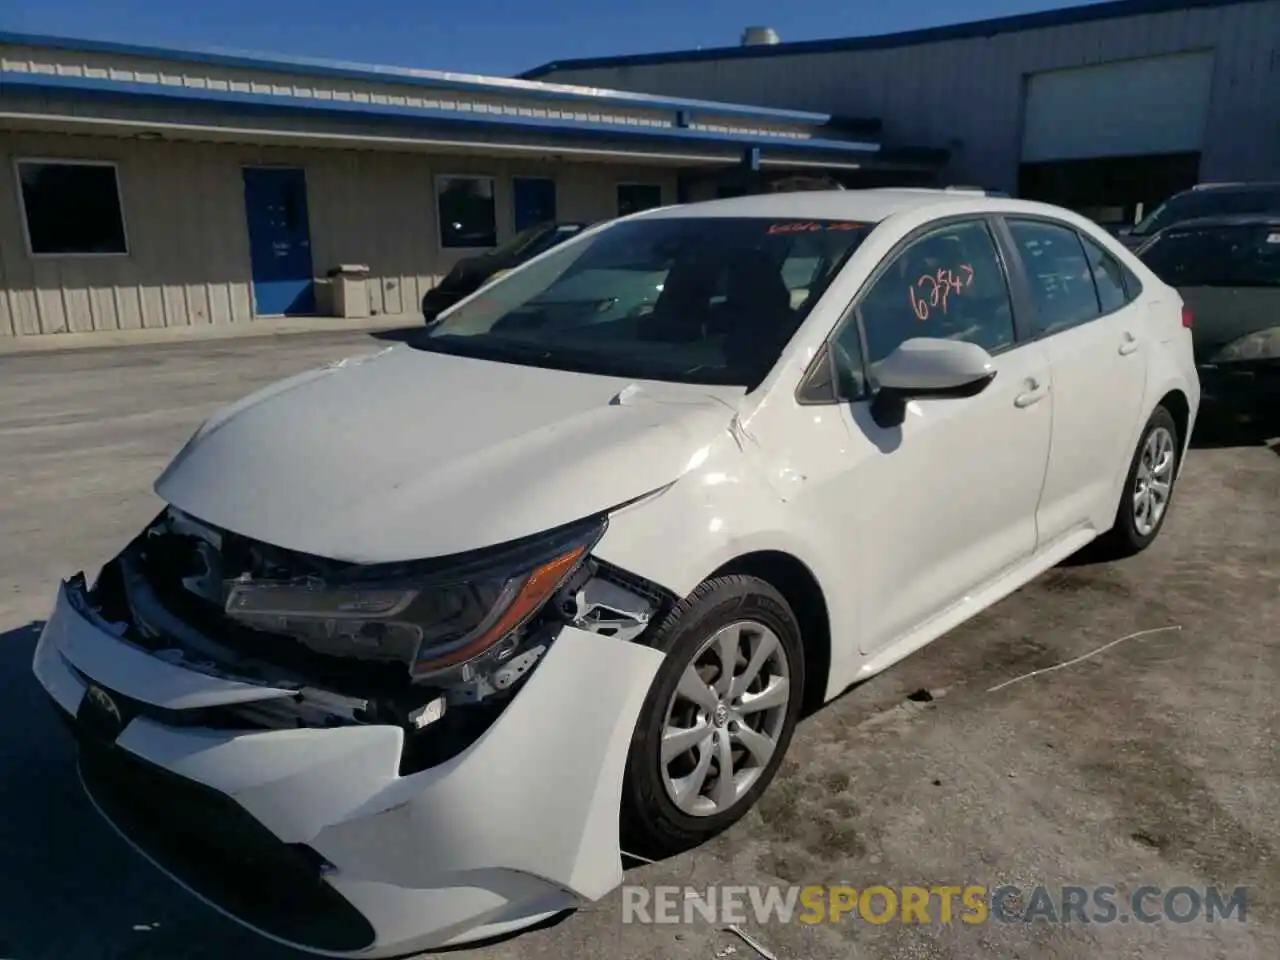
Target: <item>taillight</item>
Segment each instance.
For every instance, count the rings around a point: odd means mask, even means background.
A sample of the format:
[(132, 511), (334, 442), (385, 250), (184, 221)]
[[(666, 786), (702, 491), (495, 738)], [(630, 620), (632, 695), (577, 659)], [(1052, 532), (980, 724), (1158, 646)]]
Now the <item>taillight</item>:
[(1184, 328), (1191, 329), (1194, 324), (1194, 317), (1190, 308), (1184, 304), (1181, 311), (1182, 321), (1182, 325)]

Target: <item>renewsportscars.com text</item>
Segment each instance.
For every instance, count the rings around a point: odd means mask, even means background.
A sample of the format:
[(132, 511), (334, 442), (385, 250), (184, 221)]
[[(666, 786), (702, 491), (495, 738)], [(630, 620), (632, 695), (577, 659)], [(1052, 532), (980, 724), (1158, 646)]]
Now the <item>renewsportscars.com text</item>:
[(1233, 888), (1176, 886), (1167, 889), (1150, 885), (1125, 888), (1113, 885), (1020, 888), (1009, 884), (992, 888), (974, 883), (966, 886), (899, 886), (875, 885), (859, 889), (851, 886), (712, 886), (699, 889), (679, 886), (623, 886), (623, 923), (686, 924), (702, 920), (719, 924), (792, 923), (816, 924), (850, 922), (921, 924), (1049, 923), (1068, 924), (1246, 922), (1249, 891), (1244, 887)]

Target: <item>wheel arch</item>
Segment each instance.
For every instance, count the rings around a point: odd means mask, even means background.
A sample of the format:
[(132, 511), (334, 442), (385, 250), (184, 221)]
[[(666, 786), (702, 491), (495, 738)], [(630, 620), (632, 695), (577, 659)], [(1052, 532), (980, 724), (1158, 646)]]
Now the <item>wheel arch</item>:
[(792, 554), (780, 550), (766, 549), (742, 554), (724, 563), (711, 574), (709, 578), (731, 575), (753, 576), (765, 581), (779, 591), (790, 606), (799, 623), (805, 658), (805, 681), (803, 695), (803, 716), (810, 715), (825, 703), (831, 665), (831, 637), (830, 618), (825, 595), (817, 578), (806, 564)]
[(1190, 400), (1182, 390), (1176, 388), (1168, 391), (1157, 401), (1156, 407), (1163, 407), (1168, 410), (1175, 422), (1178, 431), (1179, 457), (1185, 451), (1190, 440), (1189, 431), (1191, 420)]

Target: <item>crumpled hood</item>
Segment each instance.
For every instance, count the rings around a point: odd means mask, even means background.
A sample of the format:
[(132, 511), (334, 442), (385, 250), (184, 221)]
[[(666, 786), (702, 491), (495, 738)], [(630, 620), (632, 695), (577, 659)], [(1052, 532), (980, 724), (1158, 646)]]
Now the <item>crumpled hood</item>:
[(157, 481), (155, 492), (170, 504), (210, 524), (281, 547), (340, 560), (373, 563), (444, 556), (520, 538), (605, 510), (668, 484), (696, 462), (695, 455), (730, 424), (743, 389), (642, 382), (471, 359), (417, 350), (406, 344), (370, 357), (342, 362), (276, 383), (214, 415), (198, 430)]

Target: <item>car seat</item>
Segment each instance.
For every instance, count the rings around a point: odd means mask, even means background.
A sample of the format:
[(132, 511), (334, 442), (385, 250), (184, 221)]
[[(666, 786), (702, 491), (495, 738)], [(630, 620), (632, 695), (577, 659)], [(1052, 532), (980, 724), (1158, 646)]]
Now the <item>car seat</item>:
[(725, 263), (725, 301), (714, 309), (711, 321), (711, 333), (725, 336), (724, 349), (727, 363), (733, 368), (754, 371), (773, 362), (794, 332), (796, 314), (791, 305), (791, 293), (782, 277), (779, 264), (762, 249), (741, 248), (731, 252)]
[(716, 271), (699, 260), (677, 262), (666, 275), (661, 292), (654, 303), (652, 311), (642, 317), (638, 329), (640, 339), (649, 341), (676, 342), (696, 341), (705, 338), (710, 314), (710, 299)]

